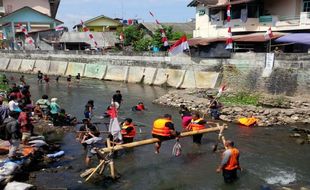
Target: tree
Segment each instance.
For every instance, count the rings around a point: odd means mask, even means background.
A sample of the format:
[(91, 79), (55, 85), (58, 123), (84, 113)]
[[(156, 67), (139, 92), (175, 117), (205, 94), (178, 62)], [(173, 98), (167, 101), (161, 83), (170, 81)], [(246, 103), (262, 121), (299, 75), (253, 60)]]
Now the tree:
[(137, 51), (141, 52), (142, 51), (149, 51), (151, 45), (152, 39), (148, 38), (143, 38), (135, 42), (133, 46), (134, 46), (134, 50)]
[(133, 44), (140, 40), (144, 37), (144, 32), (143, 30), (139, 30), (137, 26), (128, 26), (128, 27), (124, 29), (124, 37), (125, 37), (124, 41), (124, 45), (126, 46), (135, 45)]

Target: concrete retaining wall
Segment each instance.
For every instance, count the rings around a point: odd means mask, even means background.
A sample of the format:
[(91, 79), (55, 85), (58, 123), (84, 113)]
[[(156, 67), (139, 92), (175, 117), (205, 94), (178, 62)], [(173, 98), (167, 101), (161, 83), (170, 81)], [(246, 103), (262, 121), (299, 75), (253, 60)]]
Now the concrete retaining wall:
[(50, 69), (50, 62), (52, 61), (46, 60), (37, 60), (35, 61), (35, 65), (33, 71), (34, 73), (38, 73), (36, 72), (41, 71), (43, 73), (48, 73)]
[(98, 64), (86, 64), (85, 68), (85, 72), (83, 76), (90, 78), (103, 79), (106, 72), (106, 67), (107, 67), (106, 65)]
[(34, 66), (35, 64), (35, 60), (23, 59), (20, 67), (20, 71), (27, 73), (32, 73), (33, 71)]
[(155, 79), (153, 84), (156, 85), (162, 85), (167, 83), (168, 79), (168, 75), (166, 71), (166, 69), (159, 68), (158, 70), (157, 68), (157, 71)]
[(1, 71), (5, 71), (7, 69), (10, 59), (6, 58), (0, 58), (0, 69)]
[(67, 68), (68, 63), (63, 61), (51, 61), (50, 63), (49, 74), (54, 75), (65, 75)]
[(112, 65), (108, 65), (107, 67), (107, 71), (105, 76), (104, 78), (105, 80), (120, 81), (126, 81), (126, 73), (128, 69), (128, 66), (120, 66)]
[(145, 68), (143, 67), (130, 67), (129, 70), (127, 81), (127, 82), (132, 83), (137, 83), (141, 82), (144, 75)]
[(69, 62), (68, 65), (66, 73), (66, 75), (69, 75), (76, 76), (79, 72), (82, 77), (84, 75), (85, 63), (81, 63)]
[(9, 64), (7, 68), (8, 71), (12, 71), (15, 72), (19, 71), (20, 65), (21, 67), (22, 59), (11, 59)]

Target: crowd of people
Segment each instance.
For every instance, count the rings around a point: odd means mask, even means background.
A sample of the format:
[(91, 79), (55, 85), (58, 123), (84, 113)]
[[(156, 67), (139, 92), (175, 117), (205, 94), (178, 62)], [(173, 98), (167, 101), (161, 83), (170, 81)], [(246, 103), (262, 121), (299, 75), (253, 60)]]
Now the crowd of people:
[[(21, 76), (20, 81), (21, 85), (17, 86), (16, 83), (13, 83), (7, 95), (8, 102), (8, 106), (3, 104), (4, 98), (0, 96), (0, 109), (1, 139), (7, 140), (11, 143), (9, 157), (14, 157), (16, 150), (20, 143), (27, 146), (29, 139), (33, 134), (34, 129), (33, 120), (34, 115), (43, 120), (50, 120), (54, 126), (67, 126), (76, 124), (76, 119), (69, 116), (63, 108), (58, 103), (58, 98), (53, 98), (49, 99), (48, 95), (44, 95), (35, 102), (31, 99), (30, 87), (26, 82), (25, 77)], [(199, 131), (207, 128), (212, 122), (206, 121), (200, 113), (196, 112), (191, 112), (185, 105), (181, 105), (179, 113), (182, 119), (182, 131), (176, 131), (171, 114), (165, 114), (153, 122), (152, 137), (160, 140), (155, 145), (155, 153), (159, 155), (161, 146), (163, 141), (174, 139), (178, 139), (181, 132), (188, 131)], [(84, 118), (77, 134), (77, 141), (81, 143), (86, 151), (85, 164), (89, 165), (92, 158), (99, 153), (96, 151), (100, 148), (100, 144), (103, 140), (100, 136), (100, 132), (98, 128), (92, 124), (92, 119), (94, 115), (94, 100), (89, 100), (86, 104), (84, 110)], [(225, 145), (228, 149), (224, 152), (222, 162), (217, 171), (222, 171), (225, 182), (229, 183), (237, 179), (236, 172), (240, 168), (239, 161), (239, 152), (234, 146), (233, 141), (226, 141)], [(120, 125), (121, 139), (117, 139), (113, 135), (109, 135), (113, 143), (118, 144), (125, 144), (134, 142), (137, 133), (136, 126), (132, 118), (126, 118)], [(123, 98), (119, 89), (112, 97), (111, 105), (106, 109), (105, 117), (113, 118), (117, 118), (118, 112), (123, 102)], [(219, 115), (219, 103), (211, 96), (209, 96), (210, 102), (210, 114), (213, 119), (218, 119)], [(132, 107), (132, 111), (137, 112), (142, 112), (147, 110), (143, 102), (139, 102), (138, 104)], [(38, 78), (38, 83), (43, 83), (43, 79), (48, 86), (49, 81), (49, 77), (39, 71), (37, 76)], [(194, 144), (201, 144), (203, 135), (199, 133), (192, 136)], [(67, 79), (69, 87), (71, 84), (72, 76), (70, 74)], [(79, 73), (76, 78), (79, 84), (81, 77)], [(57, 83), (60, 77), (56, 76)]]

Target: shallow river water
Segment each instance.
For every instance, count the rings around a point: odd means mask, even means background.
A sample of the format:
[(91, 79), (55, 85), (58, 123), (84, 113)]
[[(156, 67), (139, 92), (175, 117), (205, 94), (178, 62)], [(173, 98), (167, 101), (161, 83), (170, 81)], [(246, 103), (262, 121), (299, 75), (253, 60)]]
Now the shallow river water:
[[(172, 157), (171, 152), (175, 141), (164, 142), (159, 155), (155, 155), (153, 145), (139, 147), (123, 154), (115, 160), (117, 172), (121, 174), (121, 178), (115, 182), (108, 180), (98, 180), (94, 183), (84, 183), (83, 179), (78, 176), (85, 170), (84, 161), (85, 154), (81, 145), (75, 141), (75, 134), (69, 133), (64, 137), (62, 148), (66, 153), (66, 157), (72, 157), (73, 159), (58, 162), (55, 166), (72, 166), (72, 169), (56, 173), (41, 171), (37, 172), (34, 182), (40, 189), (57, 188), (80, 189), (182, 189), (221, 189), (225, 190), (242, 189), (261, 189), (261, 185), (267, 185), (274, 189), (282, 186), (286, 186), (294, 188), (310, 186), (310, 145), (297, 145), (294, 139), (289, 138), (290, 129), (285, 127), (265, 128), (246, 128), (231, 124), (229, 129), (224, 132), (226, 139), (234, 140), (241, 153), (240, 162), (244, 169), (237, 183), (230, 185), (224, 184), (221, 174), (214, 172), (220, 161), (220, 153), (212, 153), (212, 146), (218, 136), (214, 133), (204, 135), (203, 144), (198, 147), (192, 144), (191, 138), (181, 139), (182, 149), (182, 157)], [(120, 117), (131, 117), (135, 121), (145, 123), (148, 127), (141, 128), (143, 132), (148, 132), (144, 135), (138, 135), (137, 140), (151, 138), (150, 134), (152, 122), (155, 118), (165, 113), (169, 113), (173, 115), (177, 129), (181, 129), (180, 120), (177, 109), (151, 104), (152, 100), (166, 93), (167, 89), (163, 88), (94, 80), (83, 80), (79, 86), (75, 84), (68, 89), (63, 79), (57, 86), (52, 79), (50, 86), (38, 85), (33, 77), (26, 76), (31, 86), (32, 95), (34, 100), (46, 93), (50, 98), (57, 97), (58, 103), (70, 113), (82, 120), (85, 103), (90, 99), (95, 100), (95, 115), (101, 116), (108, 105), (115, 90), (121, 90), (124, 100), (120, 113)], [(133, 113), (130, 108), (139, 101), (143, 101), (150, 111), (143, 113)], [(98, 164), (96, 158), (94, 164)]]

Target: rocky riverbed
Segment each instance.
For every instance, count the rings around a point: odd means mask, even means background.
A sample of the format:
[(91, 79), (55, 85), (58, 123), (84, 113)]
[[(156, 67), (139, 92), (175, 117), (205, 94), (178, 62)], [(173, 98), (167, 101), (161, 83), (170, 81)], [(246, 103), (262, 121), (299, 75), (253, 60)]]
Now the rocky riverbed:
[[(223, 106), (221, 110), (221, 120), (228, 122), (233, 122), (237, 119), (241, 117), (247, 117), (250, 113), (254, 116), (259, 119), (258, 126), (266, 127), (271, 126), (283, 125), (302, 124), (310, 124), (310, 99), (291, 97), (278, 96), (264, 95), (260, 94), (259, 96), (258, 105), (241, 105), (227, 104), (223, 103)], [(216, 91), (212, 90), (173, 90), (167, 94), (153, 101), (153, 103), (174, 107), (178, 107), (182, 104), (186, 105), (190, 110), (194, 110), (203, 113), (207, 112), (210, 101), (206, 98), (207, 94), (216, 94)], [(225, 92), (223, 96), (231, 95), (235, 92)]]

